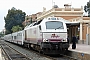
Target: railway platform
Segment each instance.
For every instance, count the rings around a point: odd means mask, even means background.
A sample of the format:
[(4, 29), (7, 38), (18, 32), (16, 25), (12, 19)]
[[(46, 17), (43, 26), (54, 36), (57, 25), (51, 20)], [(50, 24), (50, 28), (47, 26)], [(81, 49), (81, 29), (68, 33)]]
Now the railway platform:
[(90, 45), (82, 44), (76, 44), (76, 49), (72, 49), (72, 44), (70, 44), (70, 46), (68, 50), (70, 51), (68, 52), (70, 56), (71, 56), (78, 60), (90, 60)]

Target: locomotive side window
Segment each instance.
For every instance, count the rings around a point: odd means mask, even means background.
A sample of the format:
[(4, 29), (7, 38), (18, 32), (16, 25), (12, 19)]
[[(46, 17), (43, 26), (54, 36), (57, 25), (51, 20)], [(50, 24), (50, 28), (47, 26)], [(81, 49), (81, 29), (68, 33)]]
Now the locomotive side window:
[(39, 29), (41, 30), (41, 25), (39, 25)]
[(37, 22), (37, 25), (40, 24), (42, 20), (41, 20)]
[(37, 25), (37, 24), (36, 22), (33, 26)]
[(63, 23), (59, 21), (50, 21), (46, 22), (46, 29), (64, 29)]

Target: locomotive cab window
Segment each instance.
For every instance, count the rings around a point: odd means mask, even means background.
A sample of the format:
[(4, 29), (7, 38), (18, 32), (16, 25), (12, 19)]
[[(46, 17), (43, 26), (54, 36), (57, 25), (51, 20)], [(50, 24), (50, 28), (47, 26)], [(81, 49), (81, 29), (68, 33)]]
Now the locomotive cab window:
[(46, 22), (46, 29), (64, 29), (63, 24), (62, 22), (56, 21), (48, 21), (50, 22)]

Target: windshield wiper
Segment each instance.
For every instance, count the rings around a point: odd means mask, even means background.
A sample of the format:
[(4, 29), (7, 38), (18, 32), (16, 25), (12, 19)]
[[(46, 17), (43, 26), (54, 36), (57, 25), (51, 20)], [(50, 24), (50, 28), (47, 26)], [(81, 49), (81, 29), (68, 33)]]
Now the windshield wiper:
[(60, 28), (64, 26), (59, 26), (61, 27), (55, 28), (55, 30)]

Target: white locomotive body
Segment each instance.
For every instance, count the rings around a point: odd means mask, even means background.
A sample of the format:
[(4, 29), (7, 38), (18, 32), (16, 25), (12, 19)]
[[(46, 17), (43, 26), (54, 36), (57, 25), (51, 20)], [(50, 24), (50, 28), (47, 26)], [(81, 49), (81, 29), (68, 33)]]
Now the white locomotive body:
[[(46, 18), (41, 21), (36, 22), (29, 26), (24, 29), (25, 33), (24, 32), (25, 36), (25, 43), (31, 43), (27, 45), (29, 45), (29, 46), (38, 50), (41, 50), (46, 53), (50, 52), (53, 53), (51, 52), (55, 53), (57, 52), (55, 51), (59, 51), (59, 53), (62, 49), (62, 51), (68, 49), (69, 45), (68, 41), (67, 40), (67, 28), (65, 22), (59, 18), (51, 17), (47, 18)], [(40, 48), (37, 48), (38, 47)]]

